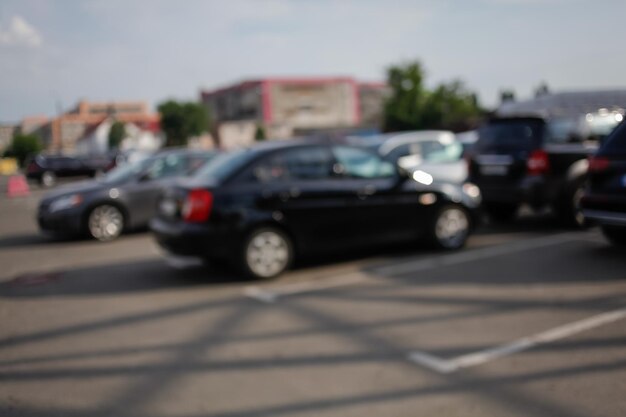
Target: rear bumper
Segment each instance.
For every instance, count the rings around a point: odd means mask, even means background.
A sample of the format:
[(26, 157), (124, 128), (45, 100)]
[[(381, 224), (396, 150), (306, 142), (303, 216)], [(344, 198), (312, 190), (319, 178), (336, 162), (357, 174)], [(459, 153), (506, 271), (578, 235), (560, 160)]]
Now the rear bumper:
[(525, 203), (535, 207), (541, 207), (551, 203), (557, 193), (555, 193), (555, 186), (548, 181), (544, 177), (539, 176), (535, 177), (527, 177), (515, 183), (494, 185), (488, 184), (478, 184), (482, 194), (483, 202), (487, 204), (492, 203), (518, 205)]
[(172, 255), (198, 257), (208, 258), (212, 257), (221, 258), (229, 258), (233, 253), (232, 237), (210, 225), (179, 222), (169, 222), (159, 218), (153, 218), (150, 222), (150, 228), (159, 246)]
[(604, 225), (626, 226), (626, 213), (621, 212), (617, 212), (598, 210), (584, 209), (583, 213), (585, 217), (592, 220)]

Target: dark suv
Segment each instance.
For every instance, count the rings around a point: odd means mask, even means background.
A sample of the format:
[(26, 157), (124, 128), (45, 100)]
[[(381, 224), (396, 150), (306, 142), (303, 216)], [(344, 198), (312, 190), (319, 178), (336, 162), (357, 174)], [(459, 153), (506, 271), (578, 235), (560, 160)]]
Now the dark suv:
[(426, 172), (416, 171), (411, 179), (373, 151), (360, 147), (303, 140), (290, 141), (274, 141), (219, 156), (190, 179), (168, 189), (160, 202), (157, 216), (150, 223), (159, 245), (173, 254), (228, 260), (247, 274), (259, 278), (268, 278), (278, 275), (288, 267), (295, 256), (305, 253), (331, 251), (377, 243), (426, 237), (441, 248), (456, 249), (464, 245), (476, 218), (475, 212), (480, 200), (478, 188), (472, 185), (439, 184)]
[(524, 203), (537, 210), (550, 206), (562, 220), (572, 225), (583, 226), (585, 221), (580, 205), (587, 175), (588, 157), (597, 150), (599, 140), (616, 125), (620, 115), (611, 113), (613, 125), (605, 123), (593, 125), (594, 114), (569, 119), (529, 117), (492, 118), (479, 129), (479, 137), (468, 160), (470, 176), (470, 181), (478, 185), (482, 193), (485, 211), (495, 220), (511, 220), (519, 208)]
[(591, 158), (589, 164), (589, 186), (582, 200), (583, 211), (586, 217), (599, 223), (605, 236), (614, 244), (626, 245), (626, 123), (622, 123), (605, 142), (596, 155)]

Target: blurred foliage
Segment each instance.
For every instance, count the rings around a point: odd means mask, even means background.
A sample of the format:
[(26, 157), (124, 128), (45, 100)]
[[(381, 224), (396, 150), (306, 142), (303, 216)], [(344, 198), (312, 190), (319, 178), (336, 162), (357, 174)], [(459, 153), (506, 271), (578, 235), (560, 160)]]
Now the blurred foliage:
[(108, 141), (109, 149), (117, 149), (126, 135), (125, 124), (119, 121), (115, 121), (112, 125), (108, 137)]
[(262, 141), (266, 139), (266, 135), (265, 130), (262, 125), (257, 125), (254, 136), (255, 141)]
[(208, 112), (204, 105), (193, 102), (180, 102), (169, 100), (158, 105), (158, 110), (161, 116), (161, 127), (166, 136), (166, 146), (183, 146), (187, 144), (189, 137), (196, 136), (209, 131), (210, 124)]
[(466, 89), (462, 81), (457, 80), (439, 85), (433, 90), (428, 90), (424, 84), (425, 74), (422, 64), (418, 60), (403, 65), (393, 66), (388, 69), (388, 84), (392, 93), (385, 103), (384, 116), (384, 131), (397, 131), (435, 129), (443, 129), (457, 131), (469, 130), (475, 127), (484, 112), (480, 107), (476, 94)]
[(39, 137), (33, 134), (25, 135), (18, 134), (14, 136), (11, 144), (4, 154), (5, 157), (13, 157), (17, 159), (20, 166), (24, 166), (27, 157), (38, 153), (42, 151), (44, 147)]

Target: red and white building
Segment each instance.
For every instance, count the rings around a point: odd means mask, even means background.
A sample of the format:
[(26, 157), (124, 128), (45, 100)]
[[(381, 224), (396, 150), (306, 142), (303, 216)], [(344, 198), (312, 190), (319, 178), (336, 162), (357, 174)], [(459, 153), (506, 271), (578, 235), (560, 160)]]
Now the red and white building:
[(251, 142), (258, 127), (262, 127), (268, 138), (281, 139), (317, 131), (366, 127), (370, 128), (379, 127), (386, 89), (383, 83), (360, 83), (349, 77), (328, 77), (326, 78), (268, 78), (246, 81), (215, 90), (201, 92), (201, 101), (206, 105), (218, 127), (218, 139), (222, 147), (228, 148), (247, 144)]

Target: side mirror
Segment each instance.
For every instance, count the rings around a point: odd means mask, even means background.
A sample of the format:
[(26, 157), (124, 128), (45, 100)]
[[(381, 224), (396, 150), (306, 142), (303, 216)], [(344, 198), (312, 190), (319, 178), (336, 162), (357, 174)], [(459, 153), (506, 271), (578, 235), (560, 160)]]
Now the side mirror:
[(144, 182), (151, 181), (152, 179), (152, 178), (149, 171), (141, 173), (138, 177), (138, 182)]

